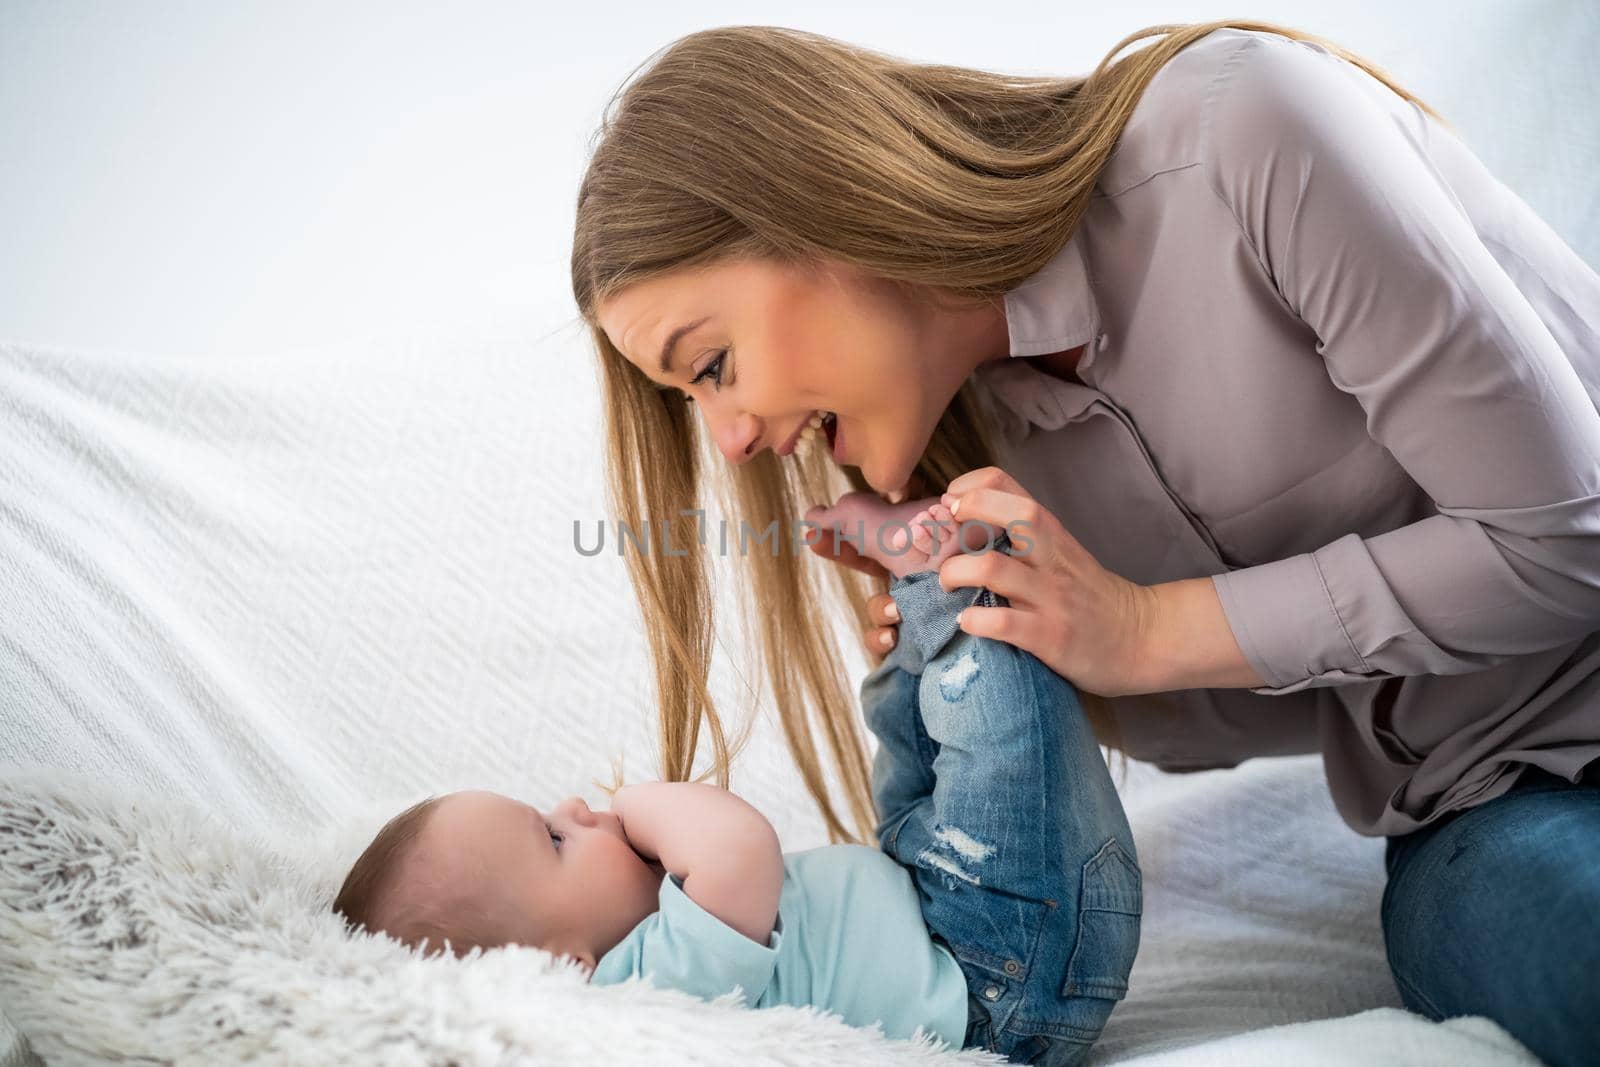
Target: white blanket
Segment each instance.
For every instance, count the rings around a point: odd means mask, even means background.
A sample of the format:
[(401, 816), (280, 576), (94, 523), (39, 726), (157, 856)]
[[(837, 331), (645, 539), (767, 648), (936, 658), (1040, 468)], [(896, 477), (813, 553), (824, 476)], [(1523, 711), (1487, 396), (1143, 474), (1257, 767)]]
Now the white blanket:
[[(388, 939), (349, 937), (327, 907), (351, 856), (372, 829), (371, 818), (348, 820), (311, 839), (256, 839), (181, 801), (135, 793), (58, 769), (8, 769), (0, 795), (0, 993), (47, 1062), (60, 1065), (127, 1059), (179, 1063), (499, 1064), (521, 1062), (873, 1063), (1000, 1062), (980, 1052), (939, 1054), (928, 1042), (891, 1041), (818, 1013), (789, 1008), (753, 1012), (640, 985), (589, 987), (576, 969), (533, 949), (507, 949), (459, 960), (419, 960)], [(1143, 776), (1133, 820), (1146, 858), (1145, 947), (1130, 978), (1132, 991), (1091, 1056), (1090, 1064), (1410, 1064), (1449, 1067), (1539, 1063), (1497, 1025), (1472, 1017), (1435, 1024), (1381, 1003), (1391, 1000), (1372, 918), (1371, 849), (1331, 829), (1314, 764), (1302, 759), (1258, 763), (1231, 784), (1212, 773), (1183, 783)]]
[[(542, 7), (489, 4), (472, 18), (323, 7), (309, 36), (292, 7), (216, 13), (152, 7), (126, 19), (42, 4), (0, 8), (0, 128), (22, 145), (0, 177), (0, 230), (8, 240), (0, 336), (72, 340), (71, 351), (0, 344), (0, 827), (0, 1067), (31, 1060), (18, 1028), (50, 1062), (493, 1062), (533, 1048), (548, 1059), (661, 1062), (665, 1032), (706, 1061), (913, 1062), (924, 1056), (813, 1016), (703, 1008), (664, 994), (578, 989), (531, 951), (410, 964), (392, 947), (341, 940), (322, 913), (344, 868), (386, 816), (425, 793), (476, 785), (539, 801), (588, 787), (618, 754), (633, 779), (653, 772), (649, 669), (621, 559), (576, 555), (571, 524), (603, 518), (593, 358), (576, 330), (535, 336), (570, 312), (564, 271), (579, 144), (616, 79), (696, 18), (671, 5), (636, 5), (619, 35), (614, 4), (552, 22)], [(1094, 1063), (1527, 1063), (1498, 1026), (1471, 1018), (1434, 1025), (1402, 1011), (1381, 951), (1382, 843), (1355, 837), (1335, 818), (1314, 757), (1175, 778), (1138, 765), (1124, 789), (1147, 882), (1147, 916), (1131, 989), (1094, 1053)], [(1266, 0), (1253, 15), (1321, 31), (1372, 57), (1456, 121), (1474, 149), (1593, 263), (1600, 252), (1599, 141), (1574, 134), (1596, 107), (1591, 3), (1332, 5), (1307, 24), (1305, 6)], [(1014, 70), (1087, 71), (1123, 33), (1170, 18), (1158, 4), (1094, 10), (1024, 2), (983, 26), (957, 5), (882, 34), (871, 5), (828, 15), (838, 35), (894, 51)], [(824, 844), (822, 828), (776, 736), (759, 674), (729, 633), (711, 685), (732, 715), (756, 720), (731, 784), (773, 818), (787, 849)], [(283, 352), (282, 337), (333, 338), (351, 321), (388, 321), (429, 301), (441, 330)], [(537, 329), (482, 328), (494, 306)], [(251, 358), (158, 359), (175, 350), (252, 353)], [(85, 337), (141, 350), (88, 352)], [(147, 940), (110, 950), (131, 929)]]
[[(0, 758), (0, 822), (0, 1005), (49, 1063), (91, 1062), (117, 1049), (133, 1058), (294, 1062), (325, 1057), (403, 1063), (401, 1049), (475, 1065), (555, 1047), (575, 1058), (656, 1061), (664, 1032), (740, 1062), (777, 1048), (789, 1062), (915, 1062), (919, 1052), (802, 1012), (760, 1021), (658, 992), (579, 989), (527, 949), (466, 962), (407, 961), (396, 945), (343, 940), (325, 911), (343, 871), (387, 815), (426, 793), (475, 785), (541, 802), (575, 789), (602, 803), (591, 784), (617, 755), (632, 780), (653, 774), (648, 665), (620, 558), (576, 554), (571, 525), (602, 517), (592, 370), (571, 338), (376, 339), (263, 360), (206, 363), (0, 346)], [(1137, 764), (1123, 788), (1145, 871), (1148, 909), (1130, 995), (1115, 1013), (1092, 1062), (1281, 1062), (1287, 1052), (1325, 1062), (1467, 1063), (1526, 1062), (1515, 1044), (1487, 1020), (1435, 1025), (1402, 1010), (1384, 961), (1377, 911), (1382, 885), (1381, 842), (1353, 835), (1335, 817), (1316, 757), (1253, 761), (1235, 770), (1174, 777)], [(751, 743), (736, 765), (733, 786), (771, 816), (789, 850), (826, 843), (820, 822), (787, 759), (735, 632), (728, 634), (712, 683), (732, 715), (757, 708)]]

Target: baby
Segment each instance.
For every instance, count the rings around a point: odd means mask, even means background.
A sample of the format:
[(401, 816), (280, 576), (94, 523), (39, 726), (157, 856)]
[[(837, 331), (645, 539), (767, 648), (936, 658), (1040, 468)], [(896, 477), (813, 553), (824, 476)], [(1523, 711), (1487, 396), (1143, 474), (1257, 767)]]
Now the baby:
[(879, 849), (845, 844), (783, 854), (769, 821), (735, 794), (705, 784), (652, 782), (618, 788), (603, 813), (572, 796), (544, 812), (502, 795), (471, 790), (428, 799), (390, 820), (354, 865), (333, 906), (350, 924), (457, 953), (509, 944), (533, 945), (576, 960), (596, 984), (618, 983), (634, 975), (708, 999), (742, 988), (747, 1006), (811, 1005), (901, 1039), (921, 1028), (957, 1047), (987, 1048), (1017, 1062), (1059, 1065), (1080, 1063), (1124, 994), (1138, 944), (1142, 898), (1135, 848), (1119, 799), (1072, 685), (1016, 646), (960, 632), (954, 618), (964, 606), (1006, 603), (988, 589), (941, 590), (936, 567), (956, 551), (1010, 551), (1007, 536), (971, 523), (960, 530), (936, 500), (890, 506), (870, 493), (853, 493), (806, 516), (889, 569), (902, 639), (861, 685), (866, 722), (879, 741), (872, 777)]

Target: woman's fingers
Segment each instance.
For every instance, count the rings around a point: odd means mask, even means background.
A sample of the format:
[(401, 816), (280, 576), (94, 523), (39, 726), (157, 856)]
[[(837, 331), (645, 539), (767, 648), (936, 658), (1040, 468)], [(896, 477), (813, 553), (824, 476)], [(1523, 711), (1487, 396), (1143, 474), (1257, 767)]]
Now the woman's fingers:
[(1044, 637), (1045, 631), (1041, 617), (1036, 612), (1015, 607), (994, 606), (990, 607), (971, 606), (962, 610), (958, 619), (958, 626), (963, 632), (1006, 642), (1031, 653), (1043, 660), (1052, 651)]
[[(877, 662), (893, 647), (897, 637), (896, 629), (900, 620), (897, 607), (886, 592), (868, 597), (867, 612), (871, 624), (862, 634), (862, 645), (870, 661)], [(835, 537), (833, 530), (826, 526), (818, 525), (807, 532), (807, 543), (813, 552), (826, 559), (876, 577), (887, 577), (889, 572), (882, 564), (860, 553), (849, 539)], [(814, 521), (822, 508), (813, 508), (805, 514), (808, 520)]]
[(946, 493), (943, 499), (957, 524), (978, 521), (1003, 529), (1009, 534), (1017, 527), (1035, 534), (1041, 527), (1046, 511), (1031, 496), (999, 489), (975, 488), (960, 494)]
[(898, 624), (900, 620), (898, 608), (891, 596), (887, 593), (879, 593), (870, 597), (867, 602), (868, 615), (873, 622), (880, 625), (893, 626)]
[(1005, 597), (1016, 607), (1032, 607), (1037, 599), (1040, 576), (1027, 561), (995, 550), (978, 553), (957, 553), (942, 563), (937, 574), (940, 585), (947, 591), (965, 587), (985, 587)]
[(868, 629), (863, 636), (863, 645), (870, 660), (875, 662), (883, 658), (892, 647), (897, 638), (896, 629), (892, 627)]
[(1132, 582), (1103, 567), (1058, 519), (1004, 472), (992, 467), (969, 472), (952, 481), (943, 501), (960, 523), (972, 520), (1004, 528), (1012, 544), (1009, 553), (956, 554), (940, 565), (939, 578), (942, 589), (983, 586), (1007, 598), (1008, 606), (974, 606), (963, 609), (959, 624), (964, 632), (1004, 641), (1027, 651), (1082, 690), (1110, 697), (1164, 691), (1159, 665), (1169, 651), (1157, 646), (1162, 604), (1153, 587)]
[(950, 482), (946, 488), (945, 496), (960, 496), (974, 489), (992, 489), (1024, 496), (1028, 495), (1019, 483), (1001, 468), (992, 466), (973, 470), (959, 476)]
[(893, 646), (898, 637), (897, 628), (900, 618), (897, 606), (888, 593), (878, 593), (868, 598), (867, 613), (873, 625), (864, 632), (862, 642), (870, 660), (875, 661), (882, 658)]

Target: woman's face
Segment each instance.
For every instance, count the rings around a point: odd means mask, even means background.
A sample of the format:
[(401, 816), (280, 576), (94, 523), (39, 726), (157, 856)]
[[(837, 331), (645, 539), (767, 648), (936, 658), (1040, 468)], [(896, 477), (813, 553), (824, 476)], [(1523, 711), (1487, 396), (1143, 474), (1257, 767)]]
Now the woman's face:
[[(840, 463), (857, 466), (873, 489), (886, 493), (905, 487), (942, 413), (962, 383), (981, 362), (1007, 356), (1010, 342), (1001, 298), (961, 309), (947, 302), (917, 302), (893, 283), (832, 261), (811, 272), (766, 260), (744, 260), (678, 271), (628, 286), (597, 307), (598, 324), (625, 358), (658, 385), (686, 393), (700, 409), (719, 450), (731, 463), (743, 463), (766, 447), (787, 455), (814, 413), (834, 413), (834, 454)], [(677, 338), (661, 367), (664, 346), (681, 327), (691, 327)]]

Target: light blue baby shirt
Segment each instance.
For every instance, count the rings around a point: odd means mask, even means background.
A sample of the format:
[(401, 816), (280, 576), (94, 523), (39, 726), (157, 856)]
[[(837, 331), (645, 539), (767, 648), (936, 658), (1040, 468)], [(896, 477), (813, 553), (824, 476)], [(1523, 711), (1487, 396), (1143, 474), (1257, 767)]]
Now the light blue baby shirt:
[(658, 987), (678, 989), (709, 1000), (741, 987), (748, 1007), (817, 1006), (858, 1027), (880, 1023), (889, 1038), (910, 1038), (918, 1025), (960, 1049), (967, 1026), (968, 990), (962, 970), (947, 949), (929, 936), (910, 874), (880, 850), (861, 845), (839, 844), (786, 854), (778, 917), (766, 945), (758, 944), (707, 912), (685, 894), (680, 881), (670, 873), (661, 883), (658, 908), (599, 960), (590, 982), (610, 985), (644, 974)]

